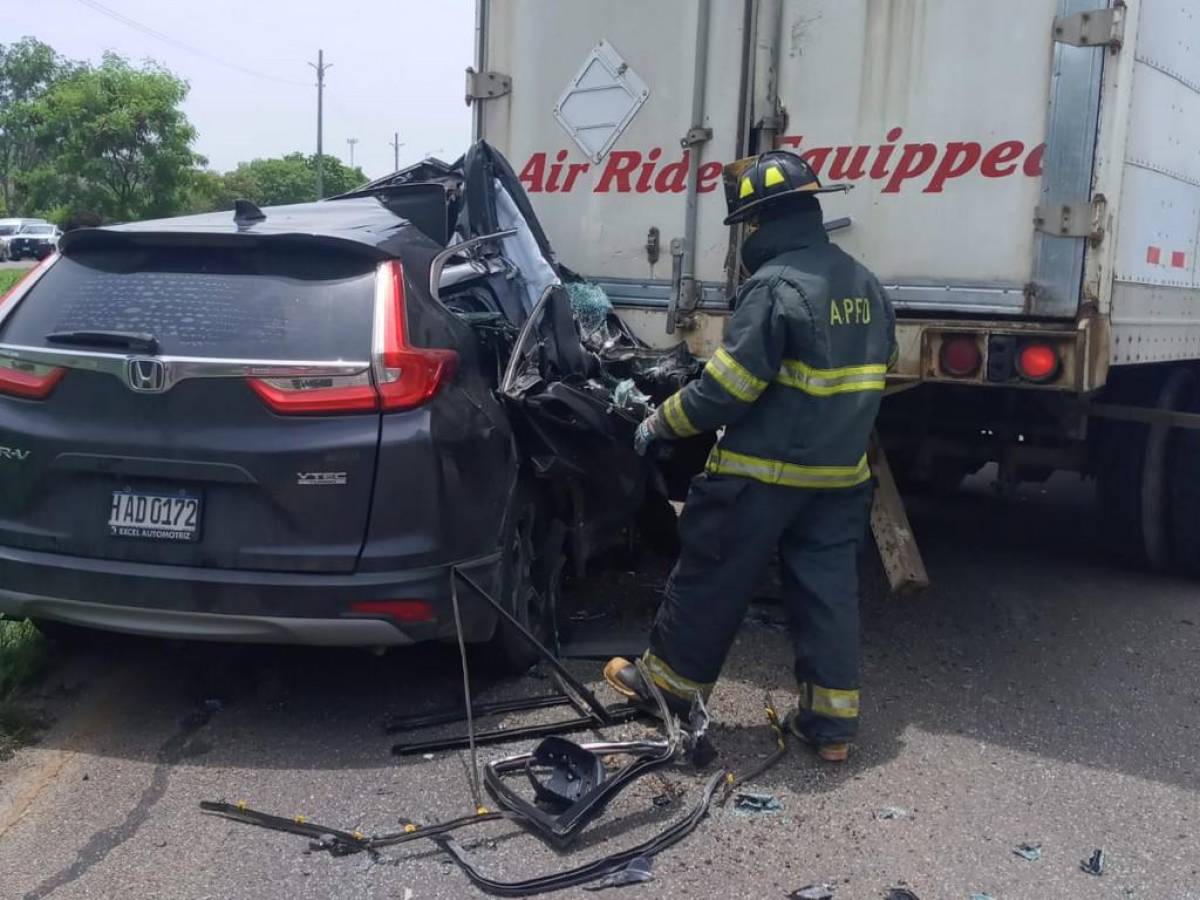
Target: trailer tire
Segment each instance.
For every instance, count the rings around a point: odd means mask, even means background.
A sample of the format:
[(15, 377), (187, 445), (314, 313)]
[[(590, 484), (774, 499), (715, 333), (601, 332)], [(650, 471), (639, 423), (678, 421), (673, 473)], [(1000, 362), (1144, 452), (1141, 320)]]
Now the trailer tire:
[[(1172, 560), (1176, 569), (1188, 575), (1200, 576), (1200, 431), (1192, 429), (1174, 429), (1169, 447), (1167, 467), (1171, 500), (1168, 525)], [(1184, 412), (1200, 413), (1200, 378), (1193, 376), (1188, 401), (1181, 408)]]
[[(1172, 471), (1178, 437), (1168, 425), (1115, 421), (1106, 423), (1098, 470), (1098, 496), (1111, 549), (1131, 562), (1159, 571), (1167, 570), (1177, 558), (1173, 507), (1177, 501), (1177, 483)], [(1178, 410), (1191, 405), (1197, 384), (1195, 374), (1188, 368), (1179, 367), (1172, 370), (1160, 381), (1131, 385), (1114, 399), (1120, 402), (1166, 410)]]

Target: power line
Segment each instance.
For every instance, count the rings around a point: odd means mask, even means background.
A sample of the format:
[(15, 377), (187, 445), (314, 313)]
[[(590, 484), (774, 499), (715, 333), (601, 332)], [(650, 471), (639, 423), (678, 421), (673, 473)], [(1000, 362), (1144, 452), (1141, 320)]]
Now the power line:
[(104, 5), (96, 0), (76, 0), (81, 4), (97, 12), (151, 37), (204, 58), (212, 62), (253, 77), (293, 86), (310, 87), (307, 83), (278, 77), (257, 71), (221, 58), (204, 50), (186, 43), (128, 17), (123, 14)]
[(308, 63), (315, 71), (317, 75), (317, 135), (316, 176), (317, 200), (323, 199), (324, 190), (323, 175), (323, 96), (325, 71), (333, 66), (325, 63), (323, 57), (323, 49), (319, 49), (317, 64)]

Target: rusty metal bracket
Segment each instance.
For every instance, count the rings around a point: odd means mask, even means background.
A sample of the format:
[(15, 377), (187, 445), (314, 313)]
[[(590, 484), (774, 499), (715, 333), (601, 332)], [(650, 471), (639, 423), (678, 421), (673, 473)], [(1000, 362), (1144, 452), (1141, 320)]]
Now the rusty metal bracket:
[(691, 127), (680, 141), (680, 145), (685, 149), (711, 140), (713, 136), (713, 129), (710, 127)]
[(1105, 235), (1104, 221), (1107, 208), (1106, 198), (1101, 194), (1097, 194), (1091, 201), (1049, 206), (1038, 206), (1035, 211), (1034, 224), (1036, 230), (1054, 236), (1062, 237), (1085, 238), (1095, 246), (1101, 242)]
[(1124, 3), (1117, 3), (1111, 8), (1086, 11), (1054, 19), (1053, 36), (1056, 42), (1078, 47), (1107, 47), (1116, 52), (1122, 47), (1124, 38), (1125, 8)]
[(465, 102), (469, 107), (475, 100), (491, 100), (505, 95), (511, 92), (512, 84), (511, 76), (504, 73), (493, 71), (476, 72), (471, 66), (466, 68)]

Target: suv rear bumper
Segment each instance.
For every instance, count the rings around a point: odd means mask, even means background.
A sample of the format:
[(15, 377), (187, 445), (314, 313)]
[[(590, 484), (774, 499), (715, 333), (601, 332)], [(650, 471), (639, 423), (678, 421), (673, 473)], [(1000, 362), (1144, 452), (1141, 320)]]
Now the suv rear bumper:
[[(87, 558), (0, 547), (0, 613), (147, 636), (235, 642), (347, 646), (392, 646), (450, 637), (455, 633), (449, 592), (451, 564), (395, 571), (348, 574), (300, 574), (157, 565)], [(434, 609), (429, 622), (398, 622), (383, 616), (366, 616), (351, 612), (352, 602), (395, 599), (424, 600)], [(459, 596), (466, 640), (484, 641), (495, 631), (496, 613), (464, 593)], [(493, 586), (498, 569), (499, 553), (457, 563), (486, 587)]]

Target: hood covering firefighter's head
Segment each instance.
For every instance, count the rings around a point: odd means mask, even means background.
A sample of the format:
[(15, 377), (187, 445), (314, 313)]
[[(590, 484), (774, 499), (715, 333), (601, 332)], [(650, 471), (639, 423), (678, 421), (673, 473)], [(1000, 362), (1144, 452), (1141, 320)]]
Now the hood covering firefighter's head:
[(754, 224), (760, 219), (772, 218), (776, 214), (801, 209), (819, 209), (817, 194), (848, 190), (851, 185), (841, 184), (823, 186), (809, 164), (797, 154), (781, 150), (772, 150), (756, 156), (742, 158), (725, 166), (723, 172), (728, 215), (723, 222), (727, 225), (744, 222)]

